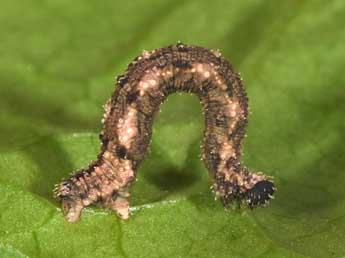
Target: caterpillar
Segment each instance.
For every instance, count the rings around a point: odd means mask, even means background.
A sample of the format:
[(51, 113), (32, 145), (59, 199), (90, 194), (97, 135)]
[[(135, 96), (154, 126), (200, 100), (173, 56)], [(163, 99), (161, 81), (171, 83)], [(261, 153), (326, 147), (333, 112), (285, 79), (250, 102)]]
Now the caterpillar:
[(114, 93), (105, 105), (105, 113), (102, 120), (103, 129), (100, 135), (101, 149), (96, 161), (92, 162), (88, 167), (76, 172), (56, 186), (55, 195), (61, 202), (63, 214), (69, 222), (77, 221), (80, 217), (83, 208), (91, 204), (95, 204), (113, 210), (121, 219), (128, 219), (130, 215), (129, 202), (130, 193), (129, 189), (136, 176), (136, 172), (147, 151), (152, 133), (152, 126), (155, 114), (169, 94), (176, 92), (188, 92), (196, 94), (200, 100), (205, 118), (205, 125), (202, 149), (202, 158), (213, 182), (212, 188), (216, 196), (227, 209), (232, 203), (245, 204), (252, 208), (266, 204), (273, 196), (275, 187), (270, 177), (260, 172), (251, 172), (241, 164), (241, 147), (248, 116), (248, 99), (239, 74), (235, 72), (231, 64), (221, 56), (220, 52), (201, 47), (177, 43), (177, 44), (151, 51), (145, 51), (130, 63), (123, 75), (118, 76)]

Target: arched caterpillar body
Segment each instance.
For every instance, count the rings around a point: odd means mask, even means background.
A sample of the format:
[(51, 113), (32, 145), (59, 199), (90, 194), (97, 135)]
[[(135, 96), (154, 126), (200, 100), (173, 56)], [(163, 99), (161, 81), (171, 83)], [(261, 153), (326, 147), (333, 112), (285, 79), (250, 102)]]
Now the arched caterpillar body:
[(264, 204), (271, 198), (275, 189), (273, 184), (265, 174), (251, 172), (240, 163), (242, 140), (244, 136), (248, 113), (248, 100), (240, 77), (234, 70), (230, 63), (221, 56), (219, 52), (195, 46), (190, 46), (179, 43), (171, 46), (154, 50), (150, 52), (146, 51), (130, 63), (124, 74), (118, 77), (115, 91), (110, 99), (106, 104), (103, 122), (104, 128), (100, 135), (102, 145), (98, 159), (86, 168), (79, 171), (59, 184), (56, 189), (56, 194), (61, 201), (64, 214), (68, 221), (73, 222), (79, 219), (83, 207), (93, 204), (97, 204), (115, 211), (122, 218), (126, 220), (129, 216), (129, 188), (136, 176), (136, 172), (140, 163), (144, 157), (151, 139), (153, 119), (161, 104), (169, 94), (182, 91), (196, 94), (200, 99), (205, 117), (205, 126), (202, 150), (202, 157), (213, 181), (213, 190), (225, 207), (234, 201), (247, 203), (249, 207), (253, 207)]

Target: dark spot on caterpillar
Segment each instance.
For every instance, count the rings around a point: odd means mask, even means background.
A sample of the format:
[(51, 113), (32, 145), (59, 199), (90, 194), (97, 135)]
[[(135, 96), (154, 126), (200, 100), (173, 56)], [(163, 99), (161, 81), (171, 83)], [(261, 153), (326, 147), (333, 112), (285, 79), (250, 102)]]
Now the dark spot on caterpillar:
[(238, 162), (236, 162), (234, 163), (232, 168), (235, 173), (238, 173), (243, 172), (243, 168), (242, 168), (240, 163)]
[(106, 147), (108, 145), (109, 141), (108, 137), (107, 139), (103, 134), (100, 134), (99, 137), (100, 141), (101, 140), (103, 148), (104, 147)]
[(74, 175), (74, 179), (78, 179), (77, 180), (82, 177), (83, 177), (85, 173), (88, 173), (87, 169), (88, 171), (88, 168), (84, 170), (79, 172)]
[(122, 87), (128, 82), (128, 78), (122, 75), (120, 76), (118, 76), (117, 81), (120, 87)]
[(117, 78), (118, 85), (112, 95), (111, 99), (106, 105), (106, 113), (104, 117), (104, 125), (100, 138), (102, 142), (101, 150), (96, 161), (91, 163), (88, 167), (77, 172), (68, 179), (61, 181), (56, 190), (56, 195), (60, 198), (64, 214), (68, 221), (73, 222), (79, 218), (82, 209), (91, 204), (97, 204), (116, 211), (120, 218), (125, 219), (129, 217), (129, 205), (130, 187), (136, 177), (137, 169), (147, 153), (152, 133), (152, 125), (155, 115), (161, 104), (169, 94), (176, 92), (189, 92), (197, 95), (200, 100), (205, 116), (205, 127), (202, 151), (203, 160), (214, 182), (214, 190), (216, 195), (226, 207), (233, 202), (246, 202), (251, 207), (263, 204), (270, 198), (274, 191), (273, 183), (264, 174), (252, 172), (241, 164), (241, 143), (244, 137), (248, 111), (247, 97), (240, 77), (233, 69), (230, 63), (221, 57), (220, 53), (200, 47), (178, 43), (178, 44), (152, 51), (145, 51), (131, 62), (124, 73)]
[[(69, 179), (68, 181), (64, 181), (62, 184), (62, 186), (66, 187), (69, 191), (70, 190), (72, 189), (72, 183)], [(78, 175), (77, 173), (76, 176)]]
[(189, 61), (185, 60), (173, 60), (172, 62), (173, 66), (180, 68), (191, 68), (191, 63), (190, 65)]
[(82, 199), (86, 199), (87, 198), (87, 194), (84, 192), (80, 192), (82, 193), (79, 193), (80, 198)]
[(135, 101), (136, 101), (139, 96), (140, 92), (137, 90), (134, 91), (129, 93), (128, 94), (126, 97), (128, 105), (129, 104), (130, 104)]
[(230, 168), (234, 167), (236, 162), (237, 162), (235, 158), (231, 157), (227, 160), (226, 165), (227, 166), (225, 167)]
[(127, 151), (126, 147), (122, 145), (118, 145), (116, 148), (116, 154), (117, 154), (119, 158), (125, 158), (127, 153)]

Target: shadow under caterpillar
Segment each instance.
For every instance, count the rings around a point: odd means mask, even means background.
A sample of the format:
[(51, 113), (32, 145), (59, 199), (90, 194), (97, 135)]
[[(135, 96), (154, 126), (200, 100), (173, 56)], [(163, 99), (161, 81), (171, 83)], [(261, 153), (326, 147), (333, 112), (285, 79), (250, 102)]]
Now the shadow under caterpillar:
[(269, 177), (259, 172), (251, 172), (240, 163), (242, 141), (244, 137), (248, 114), (248, 100), (240, 76), (234, 70), (231, 64), (221, 56), (219, 52), (206, 49), (201, 47), (186, 45), (179, 43), (171, 46), (150, 51), (146, 51), (130, 63), (125, 73), (117, 78), (116, 90), (105, 106), (105, 112), (103, 120), (104, 128), (100, 135), (102, 144), (100, 153), (97, 160), (91, 163), (88, 167), (81, 170), (61, 182), (55, 189), (56, 196), (60, 199), (65, 217), (70, 223), (79, 219), (83, 208), (91, 204), (95, 204), (114, 210), (122, 219), (126, 219), (130, 216), (128, 199), (130, 195), (129, 188), (136, 176), (136, 172), (140, 163), (144, 158), (148, 148), (152, 133), (152, 127), (154, 116), (161, 104), (169, 94), (176, 92), (190, 92), (196, 94), (200, 99), (205, 117), (205, 126), (202, 150), (202, 157), (213, 181), (213, 190), (226, 208), (231, 202), (246, 203), (250, 208), (265, 204), (272, 196), (275, 188)]

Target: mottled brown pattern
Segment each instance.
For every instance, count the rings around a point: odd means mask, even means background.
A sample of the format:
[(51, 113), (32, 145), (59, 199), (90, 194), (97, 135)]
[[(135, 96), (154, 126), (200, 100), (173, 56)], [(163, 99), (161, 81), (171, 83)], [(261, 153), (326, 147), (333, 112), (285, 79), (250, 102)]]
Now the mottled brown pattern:
[(129, 216), (129, 188), (135, 177), (138, 166), (145, 156), (151, 139), (153, 119), (161, 104), (169, 94), (176, 92), (191, 92), (197, 95), (201, 101), (205, 118), (205, 127), (202, 151), (202, 157), (213, 181), (213, 190), (225, 206), (233, 202), (245, 202), (251, 207), (264, 204), (271, 198), (275, 189), (268, 177), (261, 173), (249, 172), (240, 162), (242, 140), (244, 136), (248, 113), (248, 100), (240, 77), (234, 70), (229, 62), (222, 57), (218, 51), (212, 51), (201, 47), (179, 44), (151, 51), (145, 51), (130, 64), (124, 74), (118, 77), (115, 92), (105, 106), (105, 114), (103, 120), (104, 128), (100, 135), (102, 146), (97, 161), (63, 181), (57, 186), (56, 193), (62, 203), (64, 213), (68, 221), (72, 222), (79, 219), (82, 208), (91, 204), (96, 204), (113, 210), (122, 218), (126, 220)]

